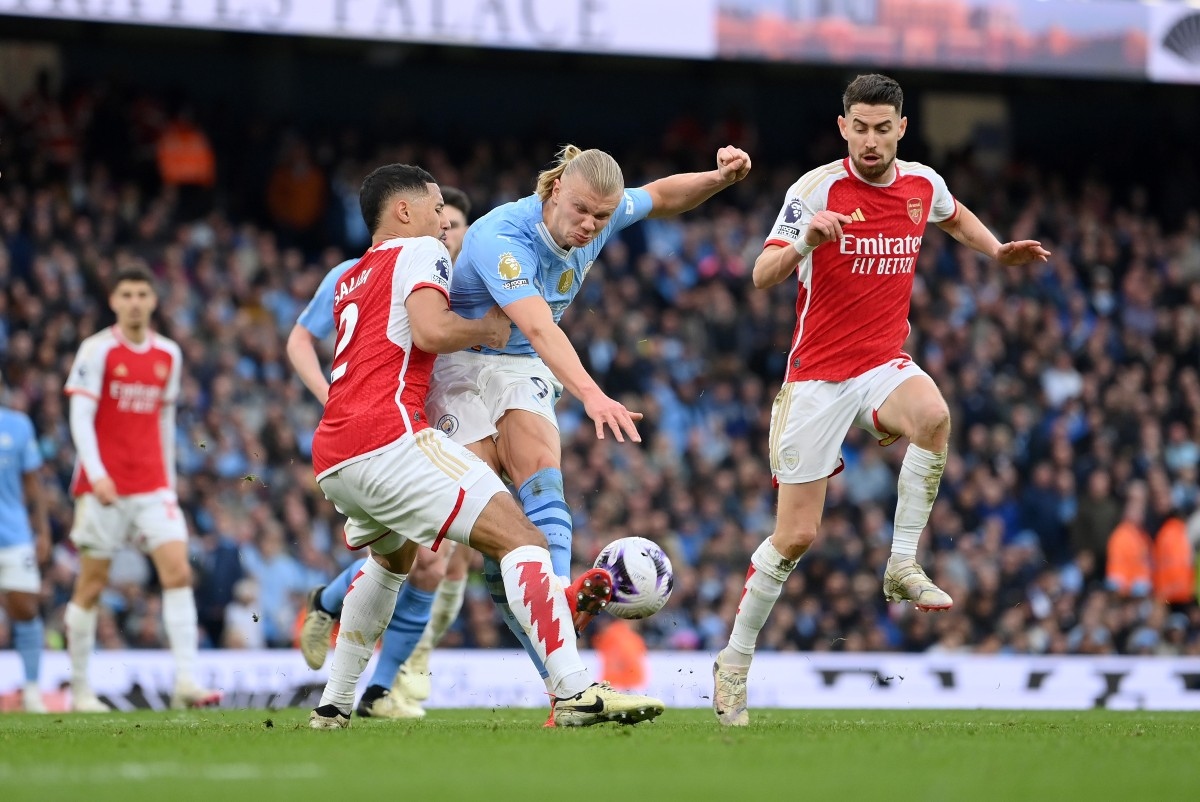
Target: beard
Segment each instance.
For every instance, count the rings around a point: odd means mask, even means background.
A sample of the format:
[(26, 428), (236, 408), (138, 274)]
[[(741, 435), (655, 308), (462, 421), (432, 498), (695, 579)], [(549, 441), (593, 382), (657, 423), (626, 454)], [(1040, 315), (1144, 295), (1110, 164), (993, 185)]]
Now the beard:
[(894, 163), (895, 157), (888, 158), (881, 158), (878, 162), (873, 165), (868, 164), (863, 161), (861, 157), (853, 157), (854, 166), (862, 177), (873, 180), (883, 177), (890, 169)]

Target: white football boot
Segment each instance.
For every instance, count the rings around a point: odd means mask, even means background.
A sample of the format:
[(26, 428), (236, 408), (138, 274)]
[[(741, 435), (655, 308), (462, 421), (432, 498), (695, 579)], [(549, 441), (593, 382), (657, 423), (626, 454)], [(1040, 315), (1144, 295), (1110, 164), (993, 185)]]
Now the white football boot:
[(299, 639), (301, 652), (308, 666), (314, 670), (318, 670), (324, 665), (330, 646), (331, 636), (336, 618), (318, 607), (318, 598), (324, 587), (315, 588), (309, 592), (306, 603), (306, 613)]
[(952, 598), (933, 583), (913, 557), (898, 557), (894, 555), (889, 558), (885, 573), (883, 587), (885, 599), (890, 602), (911, 602), (919, 611), (938, 611), (949, 610), (953, 604)]
[(606, 682), (591, 685), (575, 696), (567, 698), (554, 698), (552, 716), (556, 725), (560, 727), (587, 726), (609, 721), (625, 724), (634, 724), (657, 717), (664, 711), (665, 705), (661, 700), (636, 694), (618, 692)]
[(725, 663), (722, 659), (723, 652), (719, 652), (713, 666), (714, 686), (713, 697), (713, 709), (721, 725), (743, 727), (749, 725), (749, 717), (747, 705), (747, 692), (748, 666), (737, 666)]

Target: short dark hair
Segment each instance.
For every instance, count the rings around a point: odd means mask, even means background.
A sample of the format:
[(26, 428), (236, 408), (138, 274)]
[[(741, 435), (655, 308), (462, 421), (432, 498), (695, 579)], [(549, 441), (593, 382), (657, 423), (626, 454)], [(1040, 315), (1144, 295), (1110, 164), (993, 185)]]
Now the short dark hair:
[(441, 191), (445, 205), (456, 208), (462, 212), (464, 216), (469, 218), (471, 207), (471, 201), (465, 192), (457, 188), (449, 186), (442, 186)]
[(436, 182), (432, 175), (421, 167), (403, 164), (390, 164), (375, 169), (364, 180), (360, 190), (360, 209), (365, 223), (373, 236), (380, 223), (385, 206), (392, 196), (399, 193), (424, 194), (428, 192), (427, 184)]
[(120, 269), (113, 275), (109, 284), (109, 294), (115, 293), (119, 285), (125, 282), (144, 283), (148, 284), (152, 291), (156, 291), (154, 277), (147, 267), (143, 265), (131, 265)]
[(874, 105), (889, 105), (895, 108), (898, 115), (902, 115), (903, 99), (903, 91), (898, 82), (887, 76), (879, 74), (858, 75), (846, 88), (843, 97), (844, 115), (849, 116), (851, 106), (855, 104)]

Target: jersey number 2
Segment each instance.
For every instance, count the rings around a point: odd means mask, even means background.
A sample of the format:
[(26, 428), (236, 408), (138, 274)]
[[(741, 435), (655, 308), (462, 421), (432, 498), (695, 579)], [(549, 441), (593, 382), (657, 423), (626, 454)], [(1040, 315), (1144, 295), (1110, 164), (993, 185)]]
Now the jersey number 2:
[[(339, 322), (339, 334), (335, 346), (333, 360), (336, 364), (338, 358), (349, 344), (358, 322), (359, 312), (357, 304), (351, 302), (343, 308)], [(346, 373), (348, 366), (348, 360), (339, 365), (335, 364), (331, 372), (331, 383), (339, 379)]]

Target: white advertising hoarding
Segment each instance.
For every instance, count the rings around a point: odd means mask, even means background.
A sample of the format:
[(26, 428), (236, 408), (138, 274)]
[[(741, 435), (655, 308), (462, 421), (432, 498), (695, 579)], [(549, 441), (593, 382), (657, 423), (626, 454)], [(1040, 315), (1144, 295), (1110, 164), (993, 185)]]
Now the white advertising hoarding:
[(711, 57), (715, 52), (715, 0), (0, 0), (0, 14), (41, 18), (245, 32), (492, 47), (678, 57)]
[[(1200, 657), (1067, 657), (869, 653), (758, 654), (750, 671), (749, 694), (752, 707), (862, 709), (1091, 709), (1200, 710)], [(201, 651), (197, 663), (198, 680), (225, 693), (223, 706), (234, 708), (272, 708), (316, 705), (327, 671), (310, 671), (296, 650), (267, 651)], [(432, 658), (433, 692), (428, 707), (541, 707), (547, 704), (543, 685), (523, 652), (504, 650), (437, 650)], [(158, 651), (101, 651), (94, 655), (90, 674), (94, 690), (118, 709), (165, 708), (174, 673), (169, 653)], [(712, 655), (700, 652), (652, 652), (648, 655), (646, 691), (678, 709), (710, 706)], [(44, 655), (41, 683), (50, 705), (61, 709), (70, 675), (68, 659), (61, 651)], [(0, 653), (0, 703), (17, 706), (22, 679), (20, 656), (8, 651)], [(584, 659), (599, 677), (600, 667), (596, 654), (584, 651)]]

